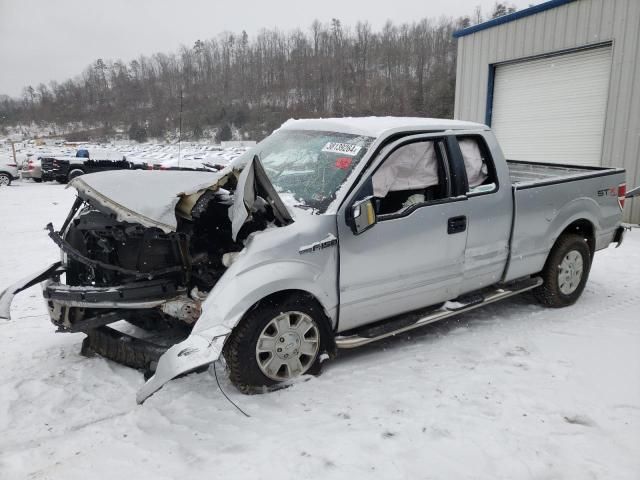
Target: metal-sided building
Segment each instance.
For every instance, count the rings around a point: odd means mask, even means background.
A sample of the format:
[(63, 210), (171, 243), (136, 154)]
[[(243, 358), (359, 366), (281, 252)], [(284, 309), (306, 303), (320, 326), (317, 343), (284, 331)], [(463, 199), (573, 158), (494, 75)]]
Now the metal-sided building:
[[(507, 158), (520, 160), (624, 167), (627, 172), (627, 188), (640, 185), (640, 0), (552, 0), (454, 33), (458, 40), (457, 74), (455, 98), (455, 118), (485, 123), (492, 127), (501, 144)], [(640, 198), (625, 205), (625, 219), (636, 223), (640, 222)]]

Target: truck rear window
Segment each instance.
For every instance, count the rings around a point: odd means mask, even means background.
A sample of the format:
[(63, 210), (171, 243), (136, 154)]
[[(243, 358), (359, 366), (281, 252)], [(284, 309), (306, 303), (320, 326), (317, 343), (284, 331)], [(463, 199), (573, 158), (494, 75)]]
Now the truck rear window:
[(464, 162), (468, 186), (468, 194), (488, 193), (497, 190), (497, 181), (495, 173), (495, 169), (488, 148), (481, 136), (459, 136), (457, 138)]

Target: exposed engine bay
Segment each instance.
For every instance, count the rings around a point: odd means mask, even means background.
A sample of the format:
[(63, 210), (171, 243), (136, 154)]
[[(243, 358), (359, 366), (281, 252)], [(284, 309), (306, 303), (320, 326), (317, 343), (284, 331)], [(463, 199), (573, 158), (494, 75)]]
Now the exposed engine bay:
[[(213, 185), (180, 195), (174, 209), (175, 229), (149, 225), (154, 220), (144, 216), (147, 226), (135, 221), (127, 221), (115, 205), (104, 205), (94, 187), (84, 182), (90, 177), (82, 177), (72, 182), (79, 194), (66, 220), (58, 232), (48, 224), (49, 236), (61, 248), (63, 258), (59, 274), (43, 284), (43, 293), (53, 322), (60, 331), (88, 333), (83, 349), (94, 340), (96, 332), (104, 336), (103, 326), (124, 320), (134, 327), (149, 332), (160, 332), (169, 345), (187, 336), (200, 315), (202, 302), (243, 247), (248, 235), (272, 225), (283, 225), (291, 221), (279, 199), (260, 182), (260, 164), (244, 175), (231, 169)], [(239, 184), (242, 191), (239, 196), (247, 212), (240, 227), (234, 230), (232, 209)], [(122, 362), (140, 368), (148, 368), (149, 358), (144, 357), (140, 362)], [(105, 355), (97, 345), (92, 348)], [(127, 218), (138, 219), (129, 212)], [(162, 172), (170, 176), (177, 173)]]

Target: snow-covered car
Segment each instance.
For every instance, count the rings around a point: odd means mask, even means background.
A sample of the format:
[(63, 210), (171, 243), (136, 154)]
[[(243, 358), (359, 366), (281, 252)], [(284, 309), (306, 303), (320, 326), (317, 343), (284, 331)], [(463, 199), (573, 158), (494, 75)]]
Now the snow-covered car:
[(484, 125), (450, 120), (384, 117), (289, 121), (264, 141), (217, 172), (113, 171), (74, 178), (70, 184), (79, 194), (67, 218), (57, 230), (49, 223), (49, 235), (62, 251), (62, 260), (7, 289), (0, 297), (0, 317), (9, 317), (13, 295), (41, 281), (52, 322), (63, 332), (86, 332), (83, 349), (147, 371), (151, 376), (136, 397), (140, 403), (174, 377), (207, 366), (224, 354), (231, 381), (243, 392), (255, 393), (319, 371), (321, 360), (341, 349), (357, 347), (530, 290), (548, 307), (563, 307), (576, 302), (585, 287), (594, 253), (623, 238), (621, 219), (625, 196), (624, 169), (506, 161), (491, 130)]
[(0, 157), (0, 186), (6, 186), (10, 185), (12, 181), (19, 178), (19, 172), (18, 167), (14, 159), (9, 157)]

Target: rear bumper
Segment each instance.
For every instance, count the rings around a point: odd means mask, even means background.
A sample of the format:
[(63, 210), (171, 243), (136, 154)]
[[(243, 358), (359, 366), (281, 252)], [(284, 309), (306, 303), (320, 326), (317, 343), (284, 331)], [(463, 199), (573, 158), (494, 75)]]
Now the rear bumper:
[(20, 177), (24, 179), (38, 179), (42, 178), (42, 172), (38, 170), (32, 170), (28, 171), (22, 170), (24, 171), (20, 171)]

